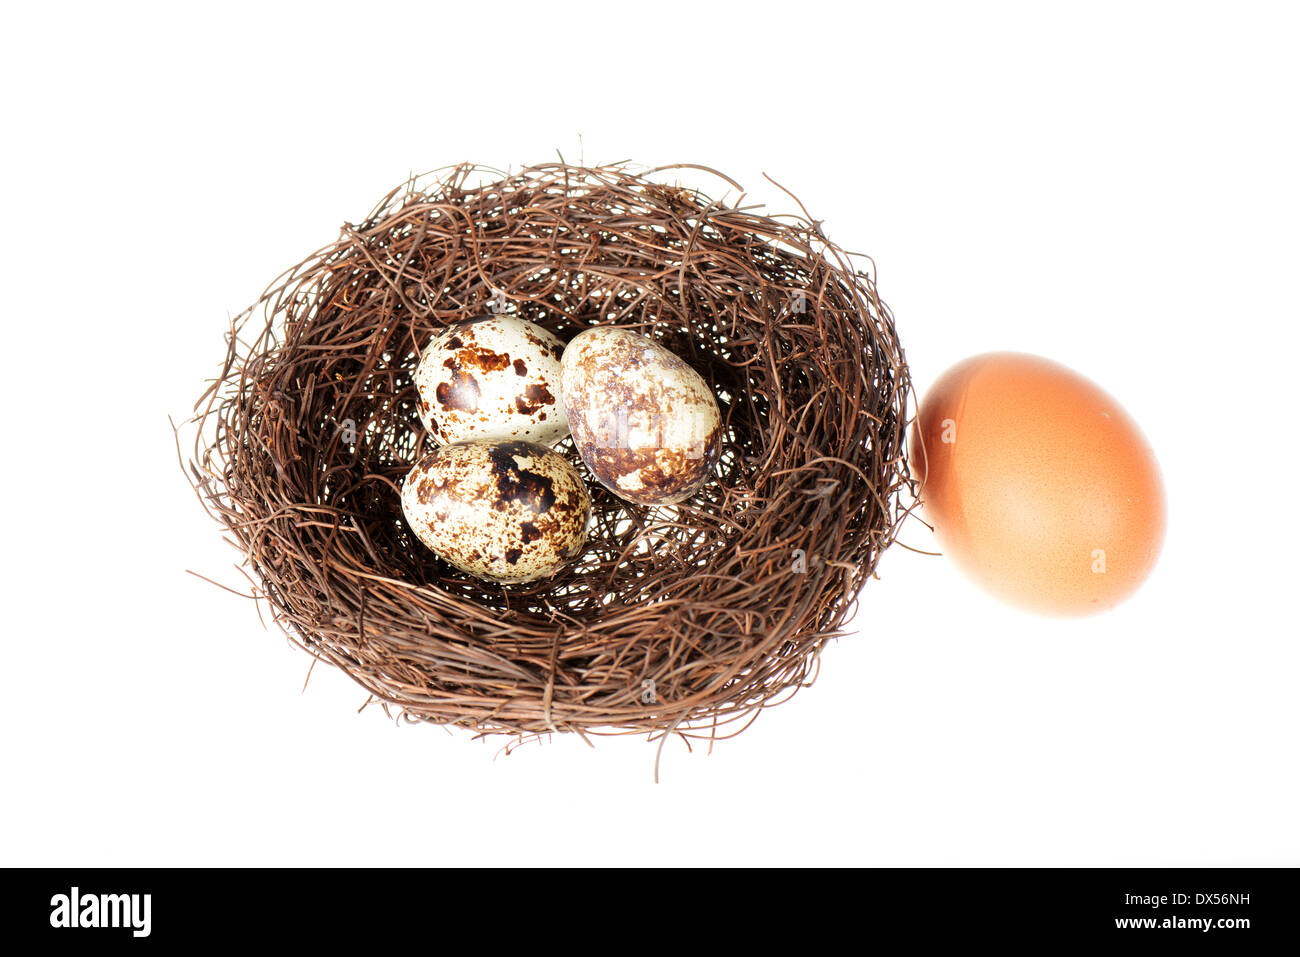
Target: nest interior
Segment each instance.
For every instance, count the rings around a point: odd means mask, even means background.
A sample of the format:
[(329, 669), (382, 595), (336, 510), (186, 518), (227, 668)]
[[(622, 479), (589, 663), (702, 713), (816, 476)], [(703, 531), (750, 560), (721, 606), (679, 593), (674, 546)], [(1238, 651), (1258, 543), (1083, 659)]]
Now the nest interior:
[[(401, 717), (513, 734), (653, 732), (725, 737), (811, 679), (824, 643), (841, 632), (904, 513), (907, 368), (891, 317), (862, 261), (829, 242), (805, 211), (781, 218), (674, 183), (684, 174), (711, 177), (740, 194), (735, 182), (700, 167), (576, 167), (557, 161), (510, 174), (464, 165), (413, 179), (386, 196), (362, 223), (345, 225), (338, 240), (279, 277), (257, 303), (235, 318), (222, 371), (197, 403), (188, 473), (202, 500), (243, 555), (255, 593), (293, 642), (344, 671)], [(660, 341), (702, 374), (717, 396), (725, 428), (715, 479), (680, 506), (647, 508), (625, 503), (591, 480), (594, 518), (582, 557), (554, 577), (523, 585), (495, 586), (455, 571), (422, 546), (404, 523), (399, 484), (425, 444), (412, 378), (422, 346), (446, 323), (500, 311), (539, 323), (566, 340), (589, 324), (621, 325)], [(571, 442), (556, 446), (586, 475)]]

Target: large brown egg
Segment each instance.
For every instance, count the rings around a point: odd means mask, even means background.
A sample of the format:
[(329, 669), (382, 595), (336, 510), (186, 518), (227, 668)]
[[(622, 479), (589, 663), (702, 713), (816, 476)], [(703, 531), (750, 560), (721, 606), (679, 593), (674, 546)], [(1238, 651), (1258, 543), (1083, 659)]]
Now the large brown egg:
[(1156, 564), (1165, 531), (1165, 498), (1158, 465), (1147, 441), (1125, 410), (1098, 386), (1064, 366), (1039, 357), (1014, 353), (993, 353), (969, 358), (945, 372), (926, 394), (912, 429), (910, 459), (922, 482), (923, 516), (933, 525), (943, 552), (985, 589), (1009, 603), (1047, 615), (1078, 616), (1106, 611), (1134, 593)]

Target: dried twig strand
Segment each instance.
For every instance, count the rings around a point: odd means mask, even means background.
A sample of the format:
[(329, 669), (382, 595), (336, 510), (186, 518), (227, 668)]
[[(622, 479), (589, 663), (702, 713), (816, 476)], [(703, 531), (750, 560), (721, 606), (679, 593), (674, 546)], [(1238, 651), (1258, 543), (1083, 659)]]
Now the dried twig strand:
[[(861, 588), (897, 529), (905, 485), (903, 426), (910, 380), (891, 317), (871, 279), (806, 217), (773, 218), (661, 182), (675, 168), (638, 173), (623, 165), (587, 169), (553, 162), (508, 175), (466, 165), (415, 179), (387, 196), (366, 221), (285, 274), (235, 322), (223, 371), (196, 406), (191, 476), (202, 499), (240, 549), (276, 622), (311, 655), (342, 668), (374, 696), (412, 718), (525, 736), (550, 732), (668, 732), (695, 737), (724, 736), (811, 679), (819, 650), (851, 617)], [(469, 578), (434, 558), (405, 527), (399, 504), (399, 484), (424, 443), (411, 381), (420, 348), (447, 322), (505, 309), (568, 338), (590, 323), (618, 324), (658, 339), (701, 372), (718, 396), (726, 434), (716, 480), (680, 507), (643, 508), (623, 503), (594, 482), (591, 542), (579, 561), (553, 579), (502, 588)], [(582, 469), (568, 439), (557, 448)]]

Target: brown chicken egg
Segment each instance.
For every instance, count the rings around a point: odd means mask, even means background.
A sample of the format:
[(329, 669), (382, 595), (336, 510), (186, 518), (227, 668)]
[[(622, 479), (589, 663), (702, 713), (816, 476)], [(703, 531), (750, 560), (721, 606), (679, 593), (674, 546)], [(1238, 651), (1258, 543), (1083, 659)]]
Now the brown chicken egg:
[(1165, 498), (1158, 463), (1137, 425), (1114, 399), (1090, 381), (1067, 368), (1043, 358), (1017, 353), (994, 353), (969, 358), (945, 372), (924, 397), (911, 434), (910, 460), (922, 483), (923, 516), (932, 524), (943, 551), (967, 574), (995, 596), (1022, 608), (1050, 615), (1077, 616), (1103, 612), (1127, 598), (1144, 582), (1157, 560), (1165, 530)]
[(641, 505), (677, 504), (697, 492), (709, 478), (720, 454), (721, 419), (717, 401), (705, 380), (682, 359), (654, 341), (626, 329), (594, 326), (575, 336), (563, 352), (561, 381), (563, 402), (575, 446), (595, 478), (621, 498)]
[(525, 582), (552, 575), (582, 550), (592, 505), (580, 475), (560, 454), (535, 444), (516, 440), (479, 440), (442, 446), (426, 453), (407, 475), (400, 498), (407, 523), (423, 543), (452, 566), (480, 578), (501, 583)]

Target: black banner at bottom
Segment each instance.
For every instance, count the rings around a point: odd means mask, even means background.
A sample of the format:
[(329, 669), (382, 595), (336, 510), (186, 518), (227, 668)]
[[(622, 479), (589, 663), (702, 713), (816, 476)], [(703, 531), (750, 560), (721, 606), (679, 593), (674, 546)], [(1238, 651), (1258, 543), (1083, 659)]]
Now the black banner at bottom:
[(249, 943), (259, 940), (292, 940), (294, 944), (393, 946), (427, 935), (432, 943), (453, 927), (481, 938), (494, 952), (515, 938), (529, 947), (550, 934), (589, 941), (582, 951), (659, 948), (690, 940), (693, 946), (734, 946), (748, 937), (771, 944), (777, 932), (809, 935), (810, 946), (829, 928), (843, 927), (859, 943), (900, 939), (918, 943), (1088, 943), (1209, 947), (1237, 952), (1300, 942), (1297, 872), (1293, 869), (1151, 869), (716, 871), (522, 871), (194, 869), (11, 869), (3, 909), (4, 928), (11, 933), (37, 933), (49, 942), (134, 948), (179, 943)]

